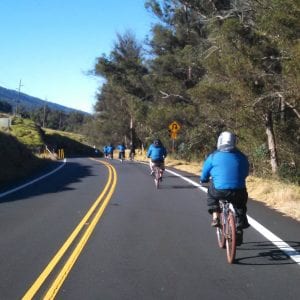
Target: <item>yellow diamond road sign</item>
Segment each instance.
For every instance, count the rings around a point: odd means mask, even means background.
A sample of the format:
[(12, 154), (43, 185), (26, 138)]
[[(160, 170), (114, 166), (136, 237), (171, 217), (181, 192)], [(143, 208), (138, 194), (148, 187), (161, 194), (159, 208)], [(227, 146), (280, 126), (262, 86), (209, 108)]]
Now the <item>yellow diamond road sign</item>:
[(181, 127), (180, 126), (176, 121), (173, 121), (169, 126), (169, 130), (170, 128), (171, 132), (178, 132), (176, 131), (180, 130)]

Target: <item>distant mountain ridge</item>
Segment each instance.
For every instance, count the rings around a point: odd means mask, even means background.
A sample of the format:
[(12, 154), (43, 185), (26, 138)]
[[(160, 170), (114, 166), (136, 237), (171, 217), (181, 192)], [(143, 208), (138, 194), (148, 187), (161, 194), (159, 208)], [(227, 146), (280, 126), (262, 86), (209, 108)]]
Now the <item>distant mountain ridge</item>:
[(14, 109), (17, 105), (23, 106), (25, 109), (30, 110), (36, 109), (42, 107), (46, 104), (50, 109), (61, 111), (66, 113), (75, 112), (79, 112), (84, 114), (88, 114), (89, 113), (83, 111), (71, 108), (58, 104), (40, 99), (40, 98), (35, 97), (22, 93), (20, 93), (17, 91), (5, 88), (0, 86), (0, 101), (5, 101), (11, 105)]

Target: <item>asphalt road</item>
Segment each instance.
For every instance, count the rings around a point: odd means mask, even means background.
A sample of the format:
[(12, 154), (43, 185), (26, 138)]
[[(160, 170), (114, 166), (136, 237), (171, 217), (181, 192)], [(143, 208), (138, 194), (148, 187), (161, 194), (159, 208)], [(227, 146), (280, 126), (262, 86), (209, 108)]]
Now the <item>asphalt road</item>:
[[(0, 192), (0, 226), (1, 230), (0, 251), (0, 299), (111, 299), (231, 299), (300, 299), (300, 263), (292, 259), (269, 240), (253, 227), (245, 231), (243, 245), (237, 248), (236, 264), (228, 265), (225, 250), (218, 248), (215, 232), (210, 226), (210, 218), (206, 209), (206, 194), (196, 186), (172, 173), (166, 173), (160, 189), (156, 190), (147, 165), (134, 162), (83, 158), (74, 158), (67, 161), (64, 166), (52, 174), (30, 185), (7, 195)], [(300, 253), (300, 223), (283, 216), (258, 202), (249, 201), (248, 214), (294, 249)], [(189, 174), (176, 171), (188, 179), (197, 182), (198, 178)]]

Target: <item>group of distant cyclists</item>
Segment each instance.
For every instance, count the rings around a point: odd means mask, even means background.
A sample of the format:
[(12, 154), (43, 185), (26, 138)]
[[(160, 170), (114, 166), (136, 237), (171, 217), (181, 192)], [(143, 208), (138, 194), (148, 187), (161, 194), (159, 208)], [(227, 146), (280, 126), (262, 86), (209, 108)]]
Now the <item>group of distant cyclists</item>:
[[(212, 216), (212, 221), (211, 226), (216, 227), (220, 226), (220, 213), (219, 200), (224, 199), (232, 203), (236, 210), (237, 222), (237, 232), (241, 243), (243, 236), (243, 229), (250, 227), (247, 217), (247, 205), (248, 195), (246, 187), (246, 178), (249, 173), (249, 162), (247, 158), (236, 146), (237, 142), (237, 138), (235, 134), (229, 131), (225, 131), (220, 134), (218, 138), (216, 150), (209, 154), (205, 160), (200, 177), (200, 183), (209, 183), (207, 198), (208, 211)], [(150, 164), (151, 176), (153, 173), (153, 166), (157, 164), (162, 171), (161, 178), (165, 167), (164, 161), (167, 156), (167, 150), (159, 139), (155, 139), (147, 151), (147, 156), (150, 160)], [(110, 145), (104, 149), (105, 157), (113, 158), (113, 153), (114, 147)], [(118, 145), (119, 155), (126, 149), (125, 144)], [(135, 152), (135, 148), (129, 150)]]
[[(119, 160), (122, 161), (125, 159), (125, 150), (127, 149), (124, 143), (119, 144), (116, 148), (112, 143), (108, 145), (105, 145), (103, 148), (104, 157), (110, 159), (114, 159), (114, 152), (116, 149), (120, 152), (118, 152)], [(135, 145), (132, 143), (131, 142), (129, 149), (130, 150), (129, 155), (130, 160), (133, 160), (135, 155)]]

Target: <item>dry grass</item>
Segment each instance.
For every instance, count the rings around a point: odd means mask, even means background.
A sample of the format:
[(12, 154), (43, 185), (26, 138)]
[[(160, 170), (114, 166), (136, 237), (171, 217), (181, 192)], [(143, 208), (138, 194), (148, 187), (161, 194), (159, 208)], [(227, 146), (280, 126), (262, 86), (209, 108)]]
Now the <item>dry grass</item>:
[(251, 198), (264, 202), (267, 205), (283, 213), (284, 214), (300, 221), (300, 187), (296, 185), (284, 183), (280, 181), (265, 179), (249, 176), (247, 183), (248, 191)]
[[(300, 221), (300, 187), (296, 185), (284, 183), (280, 181), (265, 179), (249, 176), (247, 180), (247, 187), (249, 195), (252, 199), (265, 203), (266, 205), (275, 209), (288, 216)], [(202, 162), (197, 163), (195, 162), (188, 163), (181, 160), (177, 160), (167, 157), (166, 162), (166, 166), (173, 167), (179, 170), (186, 171), (193, 174), (199, 176), (202, 168)], [(140, 151), (137, 152), (136, 159), (142, 161), (148, 161), (145, 154)]]

